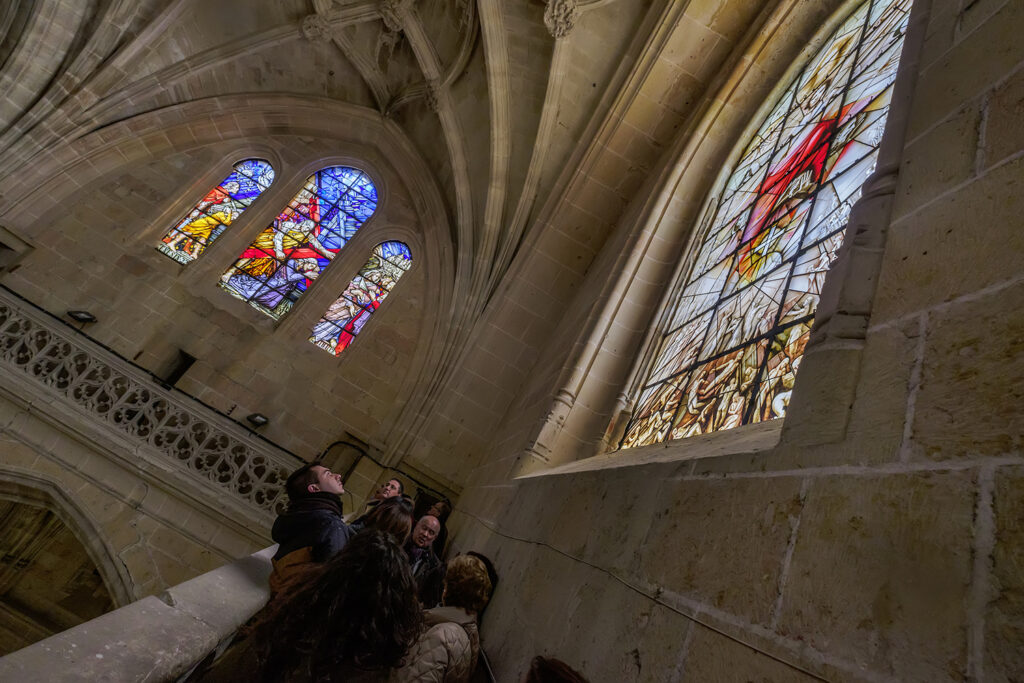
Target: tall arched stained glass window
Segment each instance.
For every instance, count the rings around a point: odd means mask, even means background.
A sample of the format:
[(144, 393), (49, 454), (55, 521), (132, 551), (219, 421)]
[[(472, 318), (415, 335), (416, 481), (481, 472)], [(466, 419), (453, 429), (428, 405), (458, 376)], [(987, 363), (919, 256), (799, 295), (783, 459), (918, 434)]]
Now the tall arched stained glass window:
[(163, 238), (157, 249), (166, 255), (184, 265), (191, 263), (235, 220), (271, 185), (274, 179), (274, 171), (269, 162), (261, 159), (247, 159), (234, 165), (232, 172), (195, 205), (191, 211), (173, 228)]
[(884, 126), (912, 0), (876, 0), (859, 3), (783, 93), (745, 148), (693, 249), (693, 261), (679, 294), (621, 446), (632, 447), (721, 430), (784, 416), (825, 276), (840, 246), (850, 210), (874, 166)]
[(235, 264), (223, 274), (220, 284), (224, 289), (275, 319), (283, 317), (375, 210), (377, 205), (376, 189), (368, 176), (356, 168), (339, 166), (322, 169), (309, 177), (300, 191), (270, 225), (241, 254)]
[(355, 338), (398, 281), (411, 265), (411, 252), (403, 242), (389, 241), (376, 246), (370, 258), (340, 296), (313, 328), (309, 341), (338, 356)]

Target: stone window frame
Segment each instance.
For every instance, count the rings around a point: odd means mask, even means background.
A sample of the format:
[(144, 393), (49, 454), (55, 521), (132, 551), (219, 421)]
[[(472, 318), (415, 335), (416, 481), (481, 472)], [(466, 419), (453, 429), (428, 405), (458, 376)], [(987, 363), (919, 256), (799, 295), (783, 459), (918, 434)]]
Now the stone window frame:
[[(219, 309), (245, 319), (266, 334), (284, 337), (296, 344), (308, 345), (308, 332), (366, 261), (366, 255), (377, 244), (387, 241), (402, 241), (415, 253), (426, 253), (424, 238), (414, 227), (397, 224), (385, 215), (392, 199), (387, 174), (365, 155), (357, 153), (328, 155), (305, 161), (299, 166), (285, 162), (277, 150), (267, 145), (249, 144), (230, 150), (191, 183), (174, 194), (139, 238), (139, 242), (150, 262), (170, 273), (187, 288)], [(275, 320), (246, 304), (217, 287), (219, 277), (259, 232), (263, 230), (290, 201), (309, 176), (323, 168), (341, 165), (356, 168), (370, 177), (378, 193), (378, 208), (359, 228), (317, 280), (284, 317)], [(167, 231), (166, 226), (182, 215), (183, 206), (194, 206), (195, 198), (219, 182), (235, 163), (252, 157), (267, 160), (275, 170), (275, 180), (221, 236), (206, 248), (200, 258), (185, 266), (164, 255), (153, 247)], [(413, 260), (406, 275), (423, 266), (421, 257)], [(330, 362), (337, 363), (343, 357), (320, 353)], [(163, 257), (154, 260), (149, 252)]]
[[(703, 189), (680, 189), (683, 176), (721, 114), (744, 91), (745, 80), (764, 76), (749, 69), (759, 40), (752, 41), (720, 85), (715, 105), (705, 110), (690, 133), (697, 141), (684, 140), (666, 152), (672, 156), (648, 194), (653, 200), (632, 216), (632, 225), (621, 226), (624, 255), (617, 263), (610, 295), (598, 305), (602, 323), (577, 343), (585, 352), (567, 362), (567, 367), (594, 367), (618, 309), (641, 300), (651, 308), (647, 326), (633, 337), (636, 350), (615, 396), (604, 390), (606, 428), (599, 434), (593, 432), (593, 407), (589, 424), (578, 403), (579, 397), (598, 383), (587, 377), (573, 378), (555, 392), (552, 408), (526, 452), (544, 463), (522, 468), (519, 476), (528, 477), (732, 455), (741, 456), (747, 468), (754, 458), (782, 444), (798, 447), (840, 443), (846, 435), (891, 214), (914, 89), (931, 9), (931, 0), (914, 0), (885, 131), (879, 146), (877, 163), (850, 215), (846, 239), (826, 279), (786, 418), (618, 451), (617, 447), (632, 412), (679, 282), (690, 263), (686, 258), (698, 224), (717, 196), (744, 147), (780, 93), (859, 0), (836, 2), (826, 21), (819, 22), (779, 72), (771, 89), (753, 104), (740, 102), (737, 111), (748, 123), (729, 138), (712, 179)], [(673, 245), (679, 254), (654, 302), (641, 289), (655, 279), (642, 269), (660, 255), (653, 252), (656, 243)], [(681, 213), (670, 206), (680, 191), (700, 201), (684, 220), (687, 233), (682, 237), (668, 235)], [(758, 466), (770, 469), (791, 466), (790, 458), (765, 458)], [(800, 2), (790, 0), (776, 9), (776, 17), (785, 18)], [(780, 38), (790, 44), (801, 40), (797, 35)]]
[[(307, 311), (312, 293), (329, 287), (326, 283), (333, 283), (339, 279), (337, 271), (344, 269), (337, 264), (347, 262), (349, 248), (362, 233), (379, 224), (389, 202), (390, 194), (385, 177), (375, 165), (364, 160), (360, 155), (336, 154), (308, 160), (300, 166), (290, 165), (263, 155), (275, 167), (276, 179), (259, 199), (264, 200), (259, 207), (252, 207), (239, 218), (239, 230), (227, 231), (204, 252), (205, 259), (198, 259), (188, 267), (183, 268), (169, 259), (163, 258), (181, 271), (176, 276), (186, 287), (202, 296), (216, 307), (243, 319), (268, 334), (288, 334), (293, 326), (288, 324), (289, 320), (300, 317)], [(364, 172), (373, 181), (378, 193), (378, 208), (363, 224), (316, 281), (317, 286), (311, 287), (280, 320), (275, 320), (229, 294), (218, 286), (220, 275), (237, 260), (238, 256), (260, 232), (265, 229), (292, 199), (310, 175), (324, 168), (339, 165), (350, 166)], [(237, 309), (236, 303), (244, 304), (245, 311)]]
[[(370, 316), (361, 329), (359, 335), (363, 334), (363, 330), (375, 320), (379, 318), (379, 312), (386, 307), (388, 301), (392, 299), (392, 295), (403, 280), (408, 281), (407, 275), (412, 272), (418, 266), (418, 259), (414, 256), (417, 252), (410, 244), (409, 240), (402, 238), (389, 237), (379, 238), (375, 237), (375, 241), (370, 240), (372, 245), (369, 249), (362, 252), (364, 257), (363, 265), (358, 266), (356, 270), (350, 276), (348, 282), (345, 286), (323, 309), (320, 315), (309, 327), (307, 331), (307, 336), (311, 332), (313, 327), (320, 322), (330, 306), (340, 298), (349, 285), (361, 271), (377, 247), (387, 242), (398, 242), (404, 244), (411, 254), (409, 266), (395, 283), (378, 307), (372, 311)], [(342, 354), (329, 354), (335, 359), (340, 358)], [(348, 346), (356, 342), (355, 338)], [(373, 234), (377, 237), (379, 230)], [(360, 229), (355, 236), (359, 236)], [(350, 242), (354, 241), (354, 237)]]

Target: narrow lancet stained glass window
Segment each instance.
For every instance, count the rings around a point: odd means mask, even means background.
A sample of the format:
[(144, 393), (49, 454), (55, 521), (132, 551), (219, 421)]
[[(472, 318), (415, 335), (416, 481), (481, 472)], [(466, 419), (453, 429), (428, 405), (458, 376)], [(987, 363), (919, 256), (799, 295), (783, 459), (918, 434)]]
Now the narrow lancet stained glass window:
[(184, 265), (191, 263), (235, 220), (271, 185), (274, 179), (274, 170), (267, 161), (259, 159), (248, 159), (235, 164), (231, 173), (196, 204), (190, 212), (173, 228), (163, 238), (157, 249), (166, 255)]
[(338, 356), (355, 338), (398, 281), (411, 265), (411, 252), (405, 244), (397, 241), (389, 241), (376, 246), (370, 258), (342, 294), (328, 309), (324, 315), (313, 328), (309, 341)]
[(301, 190), (269, 226), (242, 253), (236, 263), (223, 274), (220, 285), (230, 293), (275, 319), (283, 317), (377, 208), (377, 191), (368, 176), (358, 169), (339, 166), (322, 169), (309, 177)]
[(837, 29), (784, 92), (747, 145), (694, 248), (695, 258), (679, 294), (621, 446), (636, 447), (784, 416), (826, 274), (841, 244), (849, 213), (874, 165), (884, 126), (912, 0), (876, 0), (861, 3)]

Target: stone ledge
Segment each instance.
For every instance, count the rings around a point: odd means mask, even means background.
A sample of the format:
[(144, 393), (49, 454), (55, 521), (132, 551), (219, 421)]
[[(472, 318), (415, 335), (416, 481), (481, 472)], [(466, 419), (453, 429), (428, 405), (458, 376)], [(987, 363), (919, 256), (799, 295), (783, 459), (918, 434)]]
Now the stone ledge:
[(652, 464), (688, 461), (720, 456), (767, 451), (775, 447), (779, 442), (782, 430), (783, 419), (752, 424), (729, 430), (630, 449), (611, 452), (555, 467), (515, 477), (521, 479)]
[(275, 545), (171, 588), (159, 597), (150, 596), (39, 642), (0, 659), (0, 680), (45, 680), (53, 682), (72, 681), (152, 681), (171, 680), (185, 672), (261, 608), (269, 596), (268, 579)]

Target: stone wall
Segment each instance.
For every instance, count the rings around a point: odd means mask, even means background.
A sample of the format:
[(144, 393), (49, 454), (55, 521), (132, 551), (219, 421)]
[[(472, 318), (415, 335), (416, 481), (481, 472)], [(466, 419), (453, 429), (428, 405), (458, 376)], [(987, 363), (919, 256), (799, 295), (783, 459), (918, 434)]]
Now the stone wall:
[[(472, 474), (453, 521), (455, 549), (482, 549), (495, 559), (503, 579), (484, 621), (484, 643), (503, 680), (517, 680), (535, 653), (561, 657), (596, 681), (741, 680), (1018, 680), (1024, 673), (1022, 498), (1021, 407), (1024, 282), (1021, 278), (1021, 126), (1024, 6), (1013, 2), (919, 2), (920, 62), (907, 95), (906, 136), (884, 222), (876, 294), (862, 338), (839, 341), (833, 324), (814, 360), (806, 358), (784, 433), (771, 423), (624, 453), (614, 453), (549, 469), (523, 466), (522, 440), (491, 450)], [(501, 429), (536, 433), (536, 414), (512, 410)], [(554, 441), (553, 459), (578, 456), (577, 441)], [(846, 279), (871, 285), (876, 271), (851, 267)], [(551, 345), (568, 348), (576, 334), (569, 332)], [(601, 353), (590, 372), (603, 375)], [(643, 333), (628, 342), (637, 349)]]

